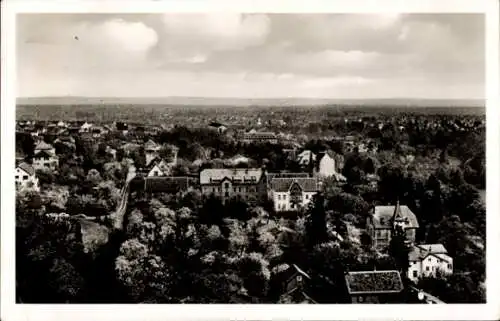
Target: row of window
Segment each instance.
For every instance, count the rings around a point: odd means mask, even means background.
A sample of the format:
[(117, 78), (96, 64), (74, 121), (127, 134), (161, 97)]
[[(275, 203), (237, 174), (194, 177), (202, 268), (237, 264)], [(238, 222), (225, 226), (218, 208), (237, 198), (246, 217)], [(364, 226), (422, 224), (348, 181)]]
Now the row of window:
[[(413, 277), (418, 277), (418, 272), (419, 271), (415, 270), (413, 272)], [(451, 264), (447, 264), (447, 268), (450, 270), (452, 269), (452, 265)], [(428, 266), (426, 266), (425, 271), (428, 272), (430, 271), (430, 267)], [(432, 268), (433, 273), (434, 272), (436, 271), (436, 267), (434, 265)]]
[[(27, 180), (28, 179), (28, 175), (23, 175), (22, 178), (22, 180)], [(19, 180), (19, 175), (15, 175), (15, 179), (18, 180)]]
[[(287, 195), (286, 194), (280, 195), (282, 194), (278, 194), (278, 200), (285, 200), (286, 202), (287, 198)], [(305, 194), (305, 198), (308, 199), (312, 198), (311, 197), (311, 195), (307, 194)]]
[[(242, 192), (247, 192), (241, 187), (233, 187), (233, 192), (237, 192), (241, 193)], [(212, 187), (211, 192), (215, 193), (216, 192), (220, 192), (223, 190), (219, 187)], [(253, 193), (256, 192), (256, 188), (254, 187), (249, 187), (247, 191)], [(226, 188), (225, 190), (225, 194), (228, 194), (229, 192), (229, 188)]]

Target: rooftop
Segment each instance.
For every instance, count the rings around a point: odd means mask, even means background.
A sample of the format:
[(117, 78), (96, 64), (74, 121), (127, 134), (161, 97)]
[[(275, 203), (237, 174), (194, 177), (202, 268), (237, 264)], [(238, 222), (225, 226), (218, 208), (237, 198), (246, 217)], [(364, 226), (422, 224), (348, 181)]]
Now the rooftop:
[(49, 150), (53, 149), (52, 145), (49, 144), (43, 141), (40, 142), (36, 145), (35, 150)]
[(394, 293), (400, 293), (403, 289), (403, 283), (399, 272), (395, 270), (389, 270), (385, 271), (360, 271), (347, 273), (345, 277), (349, 294), (371, 294)]
[(19, 168), (24, 171), (30, 175), (34, 175), (35, 173), (35, 171), (33, 167), (27, 163), (25, 162), (23, 162), (19, 164), (18, 167)]
[(294, 184), (298, 184), (303, 192), (314, 192), (318, 190), (318, 182), (316, 178), (294, 177), (296, 178), (273, 178), (270, 182), (270, 188), (275, 192), (288, 192), (293, 185)]
[[(391, 205), (393, 206), (375, 206), (375, 211), (373, 215), (374, 224), (376, 228), (392, 228), (392, 219), (398, 206)], [(418, 221), (415, 214), (405, 205), (400, 205), (397, 212), (397, 216), (408, 220), (407, 228), (418, 228), (419, 226)]]
[(414, 246), (409, 254), (409, 261), (419, 261), (425, 259), (428, 255), (432, 255), (437, 257), (447, 262), (450, 258), (447, 253), (448, 253), (445, 247), (441, 244), (422, 244)]
[(200, 184), (210, 184), (214, 181), (221, 181), (226, 178), (232, 181), (250, 181), (253, 177), (255, 182), (259, 182), (263, 174), (263, 170), (259, 168), (248, 168), (250, 169), (242, 168), (236, 168), (234, 169), (205, 169), (200, 172)]

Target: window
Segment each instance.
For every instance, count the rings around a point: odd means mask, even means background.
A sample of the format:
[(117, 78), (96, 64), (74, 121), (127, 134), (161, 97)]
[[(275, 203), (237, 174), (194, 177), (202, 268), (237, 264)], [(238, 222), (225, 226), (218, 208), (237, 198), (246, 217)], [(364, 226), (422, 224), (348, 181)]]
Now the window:
[(225, 183), (225, 189), (229, 189), (229, 183)]
[(27, 180), (28, 178), (28, 176), (27, 175), (23, 175), (23, 180)]
[(229, 192), (225, 192), (225, 197), (229, 197)]
[(427, 266), (426, 269), (426, 271), (429, 271), (429, 266)]
[(281, 196), (282, 195), (278, 194), (278, 200), (281, 200)]
[(19, 179), (19, 175), (15, 175), (15, 179)]
[(154, 171), (154, 176), (159, 176), (158, 173), (158, 171)]
[(413, 277), (416, 278), (417, 276), (417, 272), (415, 269), (413, 272)]
[(240, 186), (238, 189), (238, 190), (241, 194), (242, 189)]
[(236, 192), (236, 187), (234, 187), (233, 190), (233, 192)]
[(450, 269), (451, 271), (452, 267), (452, 264), (447, 264), (449, 270)]

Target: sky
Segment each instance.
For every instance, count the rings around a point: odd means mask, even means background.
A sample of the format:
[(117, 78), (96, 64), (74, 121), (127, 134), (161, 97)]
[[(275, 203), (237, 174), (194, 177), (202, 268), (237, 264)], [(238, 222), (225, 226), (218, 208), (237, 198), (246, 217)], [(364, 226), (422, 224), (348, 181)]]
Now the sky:
[(69, 96), (110, 97), (165, 97), (172, 96), (205, 97), (278, 98), (292, 97), (305, 98), (376, 99), (383, 98), (472, 99), (483, 99), (485, 94), (485, 37), (484, 16), (479, 14), (242, 14), (233, 13), (201, 14), (156, 14), (18, 14), (16, 48), (18, 97)]

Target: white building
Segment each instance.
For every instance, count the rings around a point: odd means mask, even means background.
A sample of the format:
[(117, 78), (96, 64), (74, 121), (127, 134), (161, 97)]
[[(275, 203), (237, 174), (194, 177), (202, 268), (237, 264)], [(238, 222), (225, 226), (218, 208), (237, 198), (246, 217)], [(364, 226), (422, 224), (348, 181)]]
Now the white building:
[(41, 141), (35, 146), (34, 151), (34, 155), (36, 155), (38, 153), (43, 151), (48, 153), (50, 155), (55, 155), (55, 148), (51, 145), (43, 141)]
[(91, 129), (93, 125), (87, 122), (86, 122), (80, 127), (79, 132), (82, 133), (86, 133), (90, 132), (90, 128)]
[(334, 177), (338, 181), (345, 182), (346, 179), (340, 172), (343, 165), (341, 164), (343, 163), (342, 156), (337, 154), (332, 156), (329, 152), (320, 152), (317, 158), (316, 165), (314, 168), (314, 176), (325, 178), (330, 177)]
[(164, 160), (162, 159), (158, 161), (153, 161), (152, 164), (153, 165), (149, 171), (147, 176), (150, 177), (167, 176), (171, 176), (173, 164), (169, 163), (168, 163)]
[(58, 167), (59, 163), (59, 158), (56, 156), (55, 149), (52, 145), (48, 144), (42, 141), (37, 144), (34, 150), (33, 162), (33, 166), (35, 170), (40, 169), (45, 169), (43, 168), (54, 170)]
[(53, 155), (46, 151), (42, 151), (37, 153), (33, 156), (33, 165), (34, 169), (38, 170), (39, 169), (48, 169), (53, 170), (57, 169), (57, 168), (59, 164), (59, 158), (55, 155)]
[(17, 190), (26, 189), (32, 189), (38, 192), (39, 188), (39, 184), (37, 176), (36, 178), (35, 170), (32, 166), (28, 164), (23, 162), (16, 167), (15, 172), (15, 182)]
[(145, 143), (144, 147), (146, 160), (146, 166), (149, 166), (154, 159), (158, 157), (159, 157), (159, 153), (161, 149), (161, 146), (153, 141), (149, 140)]
[(318, 182), (316, 178), (304, 177), (296, 177), (292, 178), (288, 177), (286, 178), (272, 178), (269, 183), (269, 197), (274, 201), (274, 207), (276, 212), (283, 211), (296, 211), (307, 206), (317, 192), (319, 188)]
[(414, 246), (409, 254), (409, 261), (408, 278), (416, 283), (420, 277), (436, 277), (439, 270), (444, 275), (448, 275), (453, 273), (453, 259), (449, 256), (445, 247), (441, 244), (423, 244)]

